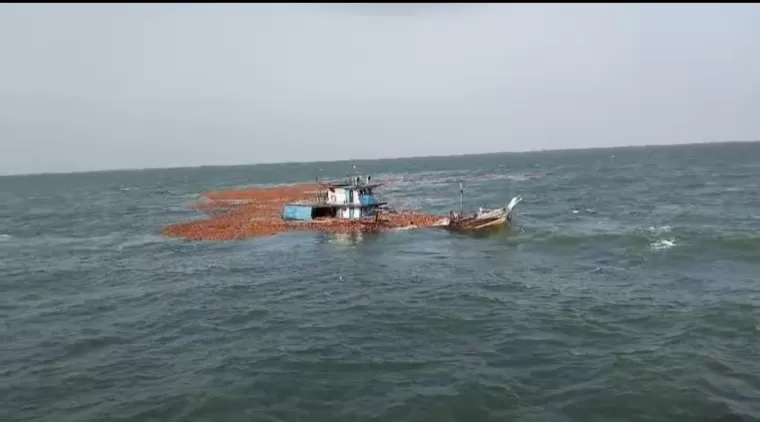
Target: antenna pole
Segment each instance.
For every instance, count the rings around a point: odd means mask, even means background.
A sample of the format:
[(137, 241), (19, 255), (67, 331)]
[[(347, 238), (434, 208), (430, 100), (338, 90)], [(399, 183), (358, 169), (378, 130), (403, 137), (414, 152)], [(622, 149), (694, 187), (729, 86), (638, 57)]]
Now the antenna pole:
[(463, 211), (463, 184), (464, 183), (460, 182), (460, 215), (462, 215)]

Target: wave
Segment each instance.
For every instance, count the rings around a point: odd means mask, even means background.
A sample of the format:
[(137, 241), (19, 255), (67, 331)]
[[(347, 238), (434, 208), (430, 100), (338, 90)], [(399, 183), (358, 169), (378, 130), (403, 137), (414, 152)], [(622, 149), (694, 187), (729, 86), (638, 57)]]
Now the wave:
[(170, 240), (162, 236), (150, 234), (141, 234), (143, 235), (132, 236), (128, 237), (126, 241), (118, 245), (116, 249), (121, 250), (127, 248), (137, 248), (148, 245), (154, 244), (169, 243)]
[(484, 182), (504, 180), (517, 181), (523, 181), (538, 180), (544, 178), (546, 173), (538, 172), (521, 172), (519, 173), (492, 173), (476, 176), (467, 180), (471, 182)]
[(760, 251), (760, 236), (747, 234), (731, 234), (727, 235), (717, 235), (710, 240), (710, 245), (738, 251), (750, 251), (755, 252)]
[(68, 247), (76, 245), (86, 245), (95, 248), (100, 248), (106, 245), (112, 244), (119, 234), (110, 234), (102, 236), (77, 237), (71, 236), (56, 236), (52, 235), (34, 236), (27, 237), (21, 236), (12, 238), (8, 236), (7, 240), (11, 239), (16, 243), (26, 246), (31, 246)]
[(636, 248), (645, 248), (653, 252), (665, 252), (676, 248), (715, 254), (721, 253), (730, 257), (749, 255), (756, 256), (760, 255), (760, 237), (753, 232), (727, 233), (715, 230), (707, 232), (686, 227), (675, 227), (670, 225), (654, 226), (626, 226), (622, 224), (609, 223), (605, 225), (578, 224), (567, 227), (533, 230), (529, 227), (514, 227), (512, 241), (519, 243), (543, 243), (561, 246), (575, 246), (587, 243), (611, 242)]
[(406, 192), (424, 190), (428, 188), (457, 186), (460, 181), (466, 185), (479, 185), (485, 183), (502, 180), (519, 181), (527, 181), (540, 179), (544, 177), (546, 173), (536, 172), (519, 172), (474, 174), (469, 170), (454, 170), (450, 171), (427, 171), (408, 174), (398, 173), (382, 173), (373, 177), (384, 182), (389, 191), (402, 191)]
[[(615, 222), (605, 222), (593, 224), (577, 224), (569, 225), (563, 228), (556, 227), (546, 230), (533, 232), (528, 228), (524, 228), (521, 237), (529, 241), (539, 241), (561, 245), (570, 245), (588, 241), (628, 240), (634, 243), (644, 244), (657, 243), (664, 239), (661, 235), (669, 233), (674, 229), (670, 226), (651, 227), (629, 226)], [(666, 240), (673, 241), (670, 237)]]
[(0, 234), (0, 242), (11, 242), (15, 245), (23, 247), (37, 247), (60, 248), (77, 251), (97, 251), (106, 249), (117, 250), (137, 248), (150, 245), (170, 242), (170, 240), (158, 235), (147, 233), (132, 235), (128, 235), (124, 233), (113, 233), (100, 236), (75, 237), (71, 236), (54, 236), (50, 235), (30, 237), (13, 237)]

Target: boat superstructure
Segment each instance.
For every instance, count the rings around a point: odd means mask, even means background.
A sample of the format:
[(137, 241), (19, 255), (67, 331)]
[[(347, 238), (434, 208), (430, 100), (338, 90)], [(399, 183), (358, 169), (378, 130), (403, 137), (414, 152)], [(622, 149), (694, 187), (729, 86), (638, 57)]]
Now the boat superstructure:
[(374, 190), (383, 185), (379, 183), (371, 183), (371, 176), (354, 176), (350, 181), (342, 182), (318, 182), (319, 187), (316, 200), (309, 202), (287, 204), (283, 207), (282, 218), (286, 220), (306, 221), (322, 219), (357, 220), (377, 216), (379, 210), (387, 204), (378, 199)]

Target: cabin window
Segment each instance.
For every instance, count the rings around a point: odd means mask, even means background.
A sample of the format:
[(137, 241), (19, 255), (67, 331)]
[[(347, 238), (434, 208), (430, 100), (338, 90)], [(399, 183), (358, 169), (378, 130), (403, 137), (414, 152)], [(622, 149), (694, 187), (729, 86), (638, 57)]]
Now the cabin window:
[(337, 208), (331, 207), (313, 207), (312, 210), (312, 219), (327, 218), (335, 218), (337, 215)]

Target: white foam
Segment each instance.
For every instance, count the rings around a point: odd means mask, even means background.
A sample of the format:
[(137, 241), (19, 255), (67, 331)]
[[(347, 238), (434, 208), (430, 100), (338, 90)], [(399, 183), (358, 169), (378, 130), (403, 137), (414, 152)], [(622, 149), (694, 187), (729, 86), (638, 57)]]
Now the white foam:
[(651, 250), (658, 251), (667, 250), (672, 248), (676, 246), (675, 239), (659, 239), (650, 244)]
[(650, 232), (658, 234), (665, 233), (672, 231), (672, 226), (666, 225), (659, 227), (654, 226), (650, 226), (647, 230)]
[(0, 234), (0, 241), (6, 241), (11, 239), (12, 237), (11, 235), (5, 234)]

